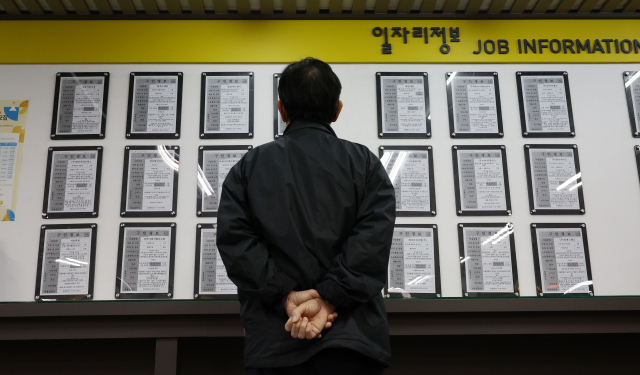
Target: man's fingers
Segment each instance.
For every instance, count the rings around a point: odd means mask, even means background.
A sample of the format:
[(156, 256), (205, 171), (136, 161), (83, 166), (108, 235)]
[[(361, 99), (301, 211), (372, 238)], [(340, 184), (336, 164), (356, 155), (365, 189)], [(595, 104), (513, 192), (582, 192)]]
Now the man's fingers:
[(304, 317), (301, 322), (297, 337), (300, 339), (304, 339), (306, 336), (306, 330), (308, 322), (308, 318)]
[[(295, 325), (295, 329), (294, 327), (295, 332), (295, 336), (292, 335), (295, 339), (299, 338), (300, 333), (305, 331), (304, 330), (303, 326), (304, 318), (301, 318)], [(293, 334), (293, 331), (292, 332)]]
[(316, 327), (310, 322), (307, 327), (307, 332), (306, 337), (308, 340), (312, 339), (316, 337), (320, 334), (321, 330)]
[(302, 320), (300, 320), (296, 323), (294, 323), (292, 324), (291, 335), (293, 338), (297, 338), (300, 328)]
[[(298, 305), (291, 313), (289, 320), (285, 324), (285, 330), (291, 333), (292, 338), (305, 339), (309, 339), (318, 338), (323, 330), (332, 327), (334, 319), (337, 317), (337, 313), (328, 313), (333, 309), (326, 310), (325, 303), (319, 299), (316, 298)], [(318, 293), (314, 290), (310, 290), (303, 292), (297, 292), (306, 296)]]
[(309, 340), (314, 338), (319, 332), (316, 332), (315, 326), (314, 328), (312, 324), (308, 324), (307, 326), (306, 333), (306, 339), (308, 339)]
[(312, 332), (317, 335), (318, 334), (321, 332), (322, 328), (317, 327), (314, 323), (310, 321), (307, 326), (307, 332)]
[(292, 322), (293, 323), (297, 323), (299, 320), (301, 316), (301, 312), (300, 312), (297, 307), (292, 313), (290, 319)]
[(328, 322), (333, 323), (337, 317), (338, 314), (336, 313), (332, 313), (327, 316), (327, 320)]
[(291, 297), (292, 302), (296, 305), (300, 305), (303, 303), (316, 298), (320, 298), (320, 297), (319, 293), (315, 290), (314, 289), (310, 289), (305, 291), (295, 292), (294, 293)]
[(297, 338), (297, 329), (296, 324), (293, 324), (291, 331), (290, 330), (292, 338)]
[(303, 304), (294, 309), (291, 314), (291, 318), (294, 323), (298, 323), (304, 313), (305, 314), (307, 311), (307, 305)]

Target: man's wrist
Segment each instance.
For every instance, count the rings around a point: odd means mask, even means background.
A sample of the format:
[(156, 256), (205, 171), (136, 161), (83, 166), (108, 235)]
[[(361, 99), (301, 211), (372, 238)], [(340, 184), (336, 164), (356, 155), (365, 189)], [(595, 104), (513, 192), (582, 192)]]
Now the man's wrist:
[(332, 304), (335, 309), (349, 309), (352, 303), (351, 299), (349, 298), (347, 294), (342, 288), (339, 284), (332, 279), (326, 279), (320, 283), (316, 287), (316, 289), (322, 299)]
[(334, 305), (327, 301), (325, 301), (326, 303), (330, 308), (332, 312), (335, 312), (336, 311), (336, 307)]
[(335, 306), (328, 301), (321, 298), (320, 299), (327, 309), (331, 313), (335, 312), (336, 308)]

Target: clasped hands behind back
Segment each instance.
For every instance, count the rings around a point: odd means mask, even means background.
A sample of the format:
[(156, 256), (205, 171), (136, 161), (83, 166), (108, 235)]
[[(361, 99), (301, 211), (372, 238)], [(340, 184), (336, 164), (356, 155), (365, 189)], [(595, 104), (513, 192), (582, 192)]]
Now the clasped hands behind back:
[(289, 293), (285, 303), (285, 310), (289, 318), (285, 325), (285, 330), (291, 332), (291, 336), (294, 338), (309, 340), (322, 337), (322, 331), (331, 327), (338, 314), (335, 310), (335, 307), (325, 300), (322, 299), (316, 290), (311, 289), (304, 291), (293, 291)]

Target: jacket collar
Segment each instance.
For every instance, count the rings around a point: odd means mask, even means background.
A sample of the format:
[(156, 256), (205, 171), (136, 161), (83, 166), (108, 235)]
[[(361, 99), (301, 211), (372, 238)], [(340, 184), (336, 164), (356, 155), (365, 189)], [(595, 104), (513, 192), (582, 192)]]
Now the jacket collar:
[(290, 123), (285, 129), (283, 135), (287, 135), (298, 130), (310, 128), (311, 129), (316, 129), (332, 135), (338, 137), (332, 128), (329, 123), (322, 122), (314, 120), (297, 119)]

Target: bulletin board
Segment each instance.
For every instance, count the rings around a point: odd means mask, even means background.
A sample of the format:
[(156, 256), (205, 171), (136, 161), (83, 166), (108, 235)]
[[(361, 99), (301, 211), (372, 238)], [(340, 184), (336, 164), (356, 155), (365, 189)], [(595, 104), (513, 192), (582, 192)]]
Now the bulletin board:
[[(221, 30), (239, 30), (242, 21), (165, 21), (188, 23), (185, 33), (193, 33), (194, 38), (175, 40), (164, 54), (153, 47), (153, 42), (128, 37), (131, 35), (153, 35), (149, 28), (165, 28), (164, 22), (132, 22), (122, 29), (93, 20), (80, 34), (80, 20), (53, 25), (54, 21), (38, 21), (38, 30), (56, 30), (49, 37), (30, 30), (30, 21), (11, 29), (11, 22), (1, 22), (0, 31), (24, 42), (16, 53), (0, 56), (0, 99), (20, 98), (29, 102), (17, 207), (20, 214), (15, 221), (0, 222), (0, 301), (34, 301), (40, 227), (49, 224), (98, 224), (93, 300), (114, 300), (120, 222), (148, 222), (177, 223), (173, 299), (194, 299), (194, 265), (196, 261), (196, 225), (216, 223), (216, 217), (197, 217), (198, 146), (250, 145), (254, 147), (273, 141), (273, 74), (281, 72), (287, 62), (308, 56), (328, 59), (344, 87), (341, 96), (345, 108), (333, 127), (340, 138), (366, 145), (377, 156), (380, 146), (432, 146), (437, 214), (431, 217), (397, 217), (396, 224), (437, 224), (442, 297), (462, 297), (458, 241), (458, 224), (512, 222), (521, 297), (536, 297), (534, 263), (530, 227), (532, 223), (584, 223), (587, 226), (594, 296), (640, 295), (640, 233), (635, 229), (640, 220), (640, 184), (634, 149), (640, 142), (631, 135), (623, 72), (640, 70), (640, 54), (633, 52), (634, 40), (640, 38), (638, 21), (562, 21), (562, 29), (554, 28), (554, 21), (495, 21), (496, 28), (489, 30), (481, 27), (490, 21), (438, 21), (449, 39), (451, 27), (459, 27), (461, 42), (448, 42), (452, 50), (446, 55), (440, 51), (441, 39), (432, 36), (428, 45), (422, 39), (411, 37), (405, 45), (403, 38), (391, 38), (392, 54), (383, 54), (383, 36), (374, 36), (374, 27), (431, 27), (436, 21), (277, 21), (281, 24), (269, 24), (268, 21), (250, 22), (251, 28), (234, 36), (221, 36)], [(125, 146), (151, 146), (168, 143), (153, 139), (126, 139), (127, 106), (130, 72), (183, 72), (181, 135), (169, 144), (180, 147), (177, 214), (172, 217), (147, 218), (120, 217), (121, 190)], [(89, 219), (48, 219), (42, 217), (48, 147), (101, 146), (103, 160), (99, 217)], [(456, 145), (504, 145), (508, 163), (512, 215), (507, 217), (478, 216), (473, 218), (457, 216), (451, 148)], [(585, 215), (535, 216), (530, 214), (524, 144), (574, 144), (578, 146), (582, 173)], [(110, 72), (108, 114), (104, 139), (52, 140), (50, 135), (57, 72)], [(202, 72), (254, 72), (254, 137), (250, 139), (201, 139), (199, 135)], [(521, 131), (516, 71), (559, 71), (568, 73), (575, 130), (575, 138), (525, 139)], [(446, 72), (494, 72), (498, 74), (504, 137), (495, 139), (453, 139), (449, 131)], [(380, 139), (377, 131), (376, 72), (428, 72), (431, 137), (427, 139)], [(518, 39), (598, 40), (605, 52), (585, 53), (518, 53)], [(301, 22), (309, 26), (296, 37), (274, 40), (257, 50), (254, 45), (267, 36), (300, 29)], [(484, 40), (494, 40), (498, 52), (498, 39), (509, 40), (510, 54), (486, 54)], [(628, 40), (632, 53), (615, 52), (616, 42), (609, 42), (610, 54), (603, 39)], [(306, 48), (295, 48), (307, 40), (303, 37), (323, 30), (322, 45), (314, 40)], [(248, 48), (230, 49), (225, 52), (224, 44), (242, 38)], [(50, 43), (49, 38), (64, 35), (69, 38), (63, 45)], [(134, 53), (135, 46), (150, 43), (144, 53)], [(36, 51), (35, 46), (49, 44), (47, 52)], [(207, 28), (212, 39), (199, 38)], [(107, 36), (105, 30), (120, 30), (119, 34)], [(339, 37), (344, 43), (329, 43), (328, 40)], [(104, 52), (122, 48), (123, 53), (113, 54)], [(76, 46), (95, 38), (79, 51)], [(483, 52), (475, 55), (479, 39)], [(507, 32), (516, 23), (523, 26)]]

